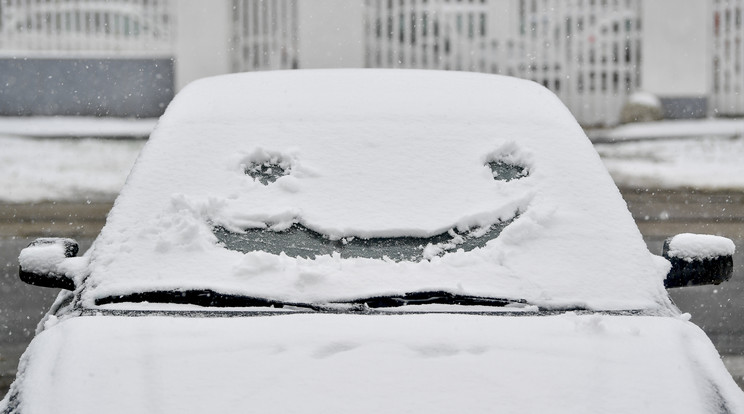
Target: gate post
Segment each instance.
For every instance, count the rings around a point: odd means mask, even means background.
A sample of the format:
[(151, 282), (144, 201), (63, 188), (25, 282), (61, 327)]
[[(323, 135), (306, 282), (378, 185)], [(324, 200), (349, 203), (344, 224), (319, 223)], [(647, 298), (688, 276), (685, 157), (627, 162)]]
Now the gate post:
[(231, 31), (232, 25), (231, 0), (178, 0), (174, 1), (176, 25), (175, 64), (175, 70), (176, 90), (180, 90), (188, 83), (199, 78), (229, 73), (231, 72)]
[(298, 0), (299, 64), (300, 68), (325, 68), (336, 67), (359, 68), (364, 67), (364, 54), (365, 50), (364, 37), (364, 15), (365, 9), (364, 0)]
[(709, 2), (697, 0), (647, 0), (642, 3), (643, 44), (642, 48), (641, 77), (642, 89), (661, 98), (666, 118), (677, 118), (702, 117), (706, 116), (706, 100), (709, 90), (709, 31), (708, 19), (710, 15)]

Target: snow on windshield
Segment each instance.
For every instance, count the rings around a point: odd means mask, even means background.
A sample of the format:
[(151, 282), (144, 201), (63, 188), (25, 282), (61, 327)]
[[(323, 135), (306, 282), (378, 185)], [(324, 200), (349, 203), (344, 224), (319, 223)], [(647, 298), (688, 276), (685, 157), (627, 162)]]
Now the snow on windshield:
[[(548, 307), (579, 307), (609, 309), (667, 308), (668, 304), (662, 282), (669, 264), (650, 255), (617, 189), (577, 123), (552, 93), (533, 82), (483, 74), (379, 70), (333, 70), (236, 74), (201, 80), (184, 89), (166, 111), (138, 160), (91, 253), (84, 299), (91, 306), (96, 299), (142, 291), (208, 289), (224, 293), (299, 302), (339, 300), (407, 292), (434, 291), (522, 300)], [(335, 250), (296, 258), (284, 252), (230, 248), (214, 234), (217, 228), (239, 236), (258, 230), (281, 232), (299, 225), (329, 240), (422, 237), (485, 230), (500, 223), (508, 223), (498, 236), (470, 250), (454, 248), (413, 261), (395, 261), (388, 257), (345, 257)]]

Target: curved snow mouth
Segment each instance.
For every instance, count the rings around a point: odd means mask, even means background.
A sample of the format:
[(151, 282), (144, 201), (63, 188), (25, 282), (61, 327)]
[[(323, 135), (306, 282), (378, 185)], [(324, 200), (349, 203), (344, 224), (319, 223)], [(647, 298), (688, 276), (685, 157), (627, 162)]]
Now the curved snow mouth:
[(288, 228), (274, 231), (269, 224), (264, 228), (251, 228), (239, 233), (230, 231), (221, 226), (214, 227), (213, 232), (221, 245), (228, 249), (245, 253), (261, 251), (277, 255), (283, 253), (289, 257), (313, 259), (317, 256), (339, 254), (341, 258), (363, 258), (391, 260), (397, 262), (405, 261), (417, 262), (461, 250), (466, 252), (483, 247), (491, 240), (497, 238), (506, 227), (519, 217), (519, 211), (512, 218), (484, 227), (473, 228), (460, 232), (453, 228), (445, 232), (429, 237), (389, 237), (363, 238), (350, 236), (334, 239), (310, 229), (299, 223), (294, 223)]

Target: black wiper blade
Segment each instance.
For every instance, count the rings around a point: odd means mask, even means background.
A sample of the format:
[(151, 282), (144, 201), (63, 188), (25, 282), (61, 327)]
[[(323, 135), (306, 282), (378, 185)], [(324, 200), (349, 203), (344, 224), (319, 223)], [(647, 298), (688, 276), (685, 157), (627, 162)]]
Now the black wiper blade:
[(526, 301), (522, 299), (512, 299), (485, 297), (456, 294), (444, 291), (428, 291), (424, 292), (411, 292), (399, 295), (378, 296), (333, 303), (343, 303), (364, 305), (370, 308), (386, 308), (413, 305), (437, 304), (450, 305), (473, 306), (482, 306), (503, 307), (509, 305), (518, 304), (527, 305)]
[(226, 308), (231, 307), (237, 308), (244, 307), (266, 307), (281, 308), (288, 306), (314, 309), (318, 306), (311, 304), (285, 302), (267, 298), (220, 293), (209, 289), (196, 289), (191, 290), (148, 291), (107, 297), (94, 301), (97, 306), (115, 303), (141, 303), (145, 302), (152, 303), (187, 304), (208, 307)]
[(528, 305), (524, 299), (508, 299), (455, 294), (444, 291), (411, 292), (398, 295), (376, 296), (345, 301), (337, 301), (318, 303), (291, 302), (259, 297), (220, 293), (209, 289), (190, 290), (148, 291), (106, 297), (94, 301), (97, 306), (116, 303), (149, 303), (194, 305), (210, 308), (277, 308), (309, 310), (319, 312), (365, 312), (371, 309), (384, 308), (394, 308), (404, 306), (434, 304), (450, 305), (504, 307), (510, 305)]

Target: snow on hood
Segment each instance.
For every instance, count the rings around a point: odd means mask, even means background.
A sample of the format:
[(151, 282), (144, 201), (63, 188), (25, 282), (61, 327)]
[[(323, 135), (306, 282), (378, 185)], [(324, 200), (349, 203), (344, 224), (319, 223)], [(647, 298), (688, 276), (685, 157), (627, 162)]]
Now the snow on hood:
[[(98, 298), (150, 290), (201, 289), (287, 301), (312, 302), (431, 290), (513, 299), (549, 307), (576, 306), (599, 309), (631, 309), (669, 307), (662, 283), (669, 264), (650, 255), (620, 195), (579, 125), (552, 92), (534, 83), (501, 76), (450, 72), (379, 70), (328, 70), (237, 74), (199, 80), (183, 90), (170, 105), (143, 150), (92, 249), (83, 299), (91, 306)], [(217, 228), (236, 235), (247, 229), (285, 230), (294, 224), (325, 239), (345, 243), (352, 239), (452, 236), (452, 240), (429, 247), (422, 260), (396, 261), (386, 258), (348, 258), (332, 252), (314, 257), (297, 257), (279, 252), (243, 252), (228, 248), (214, 235)], [(459, 234), (483, 234), (489, 227), (507, 224), (499, 236), (476, 248), (461, 249)], [(517, 168), (515, 175), (499, 169), (504, 166)]]
[(543, 317), (505, 317), (474, 315), (432, 314), (378, 316), (315, 314), (239, 318), (85, 317), (67, 319), (37, 335), (23, 356), (17, 382), (19, 410), (27, 414), (56, 413), (112, 413), (156, 412), (161, 413), (269, 411), (283, 413), (390, 412), (463, 413), (708, 413), (715, 412), (740, 413), (744, 408), (744, 396), (731, 378), (704, 332), (690, 323), (671, 317), (610, 316), (569, 314)]

